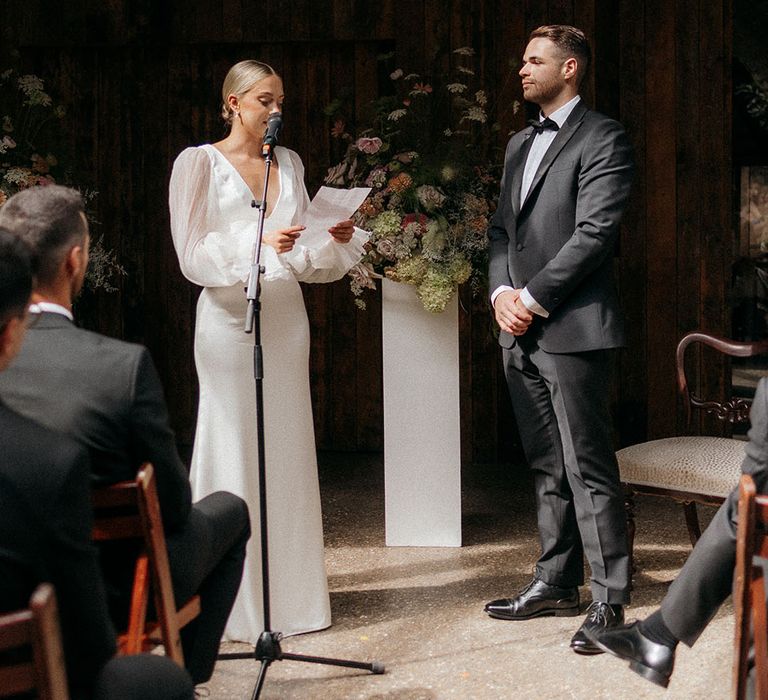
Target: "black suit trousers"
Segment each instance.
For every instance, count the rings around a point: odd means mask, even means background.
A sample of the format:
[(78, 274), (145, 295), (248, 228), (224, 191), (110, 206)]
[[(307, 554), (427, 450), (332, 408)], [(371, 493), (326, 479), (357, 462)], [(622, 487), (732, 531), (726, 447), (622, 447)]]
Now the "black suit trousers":
[(169, 658), (151, 654), (116, 657), (107, 662), (96, 677), (92, 698), (94, 700), (191, 700), (195, 698), (194, 687), (188, 674)]
[(245, 548), (250, 535), (250, 523), (247, 506), (242, 499), (228, 492), (215, 492), (194, 504), (183, 530), (167, 535), (167, 546), (176, 602), (180, 605), (195, 594), (200, 594), (201, 614), (182, 630), (181, 635), (186, 667), (196, 684), (207, 681), (212, 675), (222, 635), (240, 585), (245, 557)]
[(524, 335), (509, 349), (504, 348), (504, 366), (513, 407), (526, 457), (534, 473), (538, 524), (542, 552), (536, 566), (536, 576), (549, 584), (569, 587), (583, 584), (583, 554), (591, 567), (591, 587), (593, 600), (621, 605), (629, 601), (629, 561), (624, 501), (613, 444), (609, 404), (612, 358), (611, 350), (563, 354), (548, 353), (539, 347), (535, 338)]
[(716, 513), (662, 601), (661, 610), (663, 621), (675, 637), (690, 646), (694, 644), (723, 603), (731, 593), (736, 551), (736, 537), (738, 517), (738, 489), (734, 489)]

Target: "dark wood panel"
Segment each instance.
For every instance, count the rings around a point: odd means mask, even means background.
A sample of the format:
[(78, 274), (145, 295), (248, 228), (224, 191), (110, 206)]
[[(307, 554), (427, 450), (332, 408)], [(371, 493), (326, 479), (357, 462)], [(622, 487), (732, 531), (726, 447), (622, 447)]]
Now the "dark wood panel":
[(647, 75), (645, 47), (645, 11), (641, 3), (622, 2), (618, 16), (620, 25), (619, 74), (634, 77), (620, 82), (619, 99), (620, 118), (634, 146), (636, 171), (632, 194), (622, 227), (619, 249), (619, 280), (621, 297), (627, 320), (627, 347), (621, 352), (619, 366), (620, 401), (617, 415), (620, 443), (626, 445), (642, 441), (646, 435), (649, 404), (648, 365), (649, 328), (655, 328), (647, 319), (648, 307), (645, 292), (648, 283), (646, 221), (647, 181), (645, 124), (647, 117), (645, 96)]
[[(497, 7), (498, 15), (498, 30), (494, 35), (494, 40), (492, 44), (493, 62), (488, 65), (489, 76), (496, 75), (496, 80), (490, 79), (488, 85), (498, 85), (498, 94), (489, 96), (491, 104), (494, 105), (500, 128), (500, 138), (499, 145), (503, 148), (512, 132), (521, 129), (525, 124), (525, 112), (521, 105), (522, 97), (518, 72), (522, 65), (521, 61), (527, 39), (526, 18), (523, 5), (519, 3), (511, 3), (501, 0)], [(519, 108), (515, 113), (515, 102)]]
[(383, 386), (381, 293), (379, 289), (375, 294), (369, 294), (366, 311), (355, 310), (356, 344), (358, 360), (356, 369), (357, 373), (356, 382), (357, 394), (356, 398), (357, 412), (355, 419), (357, 430), (357, 448), (361, 450), (383, 450)]
[(342, 280), (331, 285), (322, 285), (328, 288), (334, 311), (330, 327), (332, 368), (329, 379), (332, 440), (334, 449), (351, 450), (359, 449), (356, 419), (358, 411), (357, 396), (358, 382), (357, 384), (358, 364), (365, 361), (365, 354), (356, 352), (358, 338), (356, 326), (357, 314), (346, 280)]
[(251, 5), (245, 0), (221, 0), (222, 41), (240, 42), (244, 40), (245, 30), (246, 26), (243, 20), (243, 5)]
[[(546, 20), (547, 24), (567, 24), (571, 25), (575, 24), (574, 15), (574, 4), (573, 0), (548, 0), (546, 4), (548, 12)], [(586, 32), (590, 33), (591, 27), (582, 24), (581, 28)]]
[[(327, 167), (341, 156), (322, 111), (330, 99), (347, 90), (354, 108), (350, 124), (388, 83), (388, 72), (396, 66), (429, 73), (450, 68), (453, 49), (467, 44), (476, 48), (478, 70), (500, 124), (499, 145), (524, 124), (525, 109), (513, 114), (513, 101), (521, 99), (517, 70), (529, 31), (541, 24), (565, 21), (581, 25), (594, 40), (595, 66), (582, 92), (586, 100), (624, 123), (636, 149), (637, 177), (615, 264), (628, 317), (629, 346), (622, 354), (616, 406), (621, 443), (674, 432), (682, 423), (669, 415), (676, 402), (673, 371), (674, 344), (693, 325), (724, 334), (729, 332), (728, 300), (733, 243), (730, 141), (730, 94), (731, 0), (560, 0), (509, 2), (498, 0), (418, 0), (414, 2), (339, 0), (249, 3), (242, 0), (154, 3), (149, 0), (76, 3), (53, 16), (40, 0), (10, 0), (4, 37), (21, 48), (22, 64), (43, 76), (71, 107), (66, 140), (98, 191), (97, 214), (106, 245), (118, 251), (129, 272), (116, 295), (96, 294), (81, 305), (91, 324), (110, 334), (149, 343), (166, 385), (174, 426), (185, 441), (194, 431), (196, 386), (192, 358), (195, 290), (179, 273), (168, 230), (167, 185), (172, 159), (187, 145), (216, 140), (225, 133), (219, 116), (220, 86), (228, 66), (244, 58), (262, 58), (282, 72), (287, 93), (284, 141), (304, 158), (310, 192), (319, 185)], [(318, 444), (325, 448), (376, 449), (382, 448), (380, 299), (374, 295), (366, 313), (355, 310), (344, 280), (332, 285), (315, 285), (305, 290), (312, 331), (311, 370)], [(486, 300), (472, 300), (465, 290), (460, 329), (463, 460), (501, 461), (519, 449), (497, 348), (491, 334)], [(726, 381), (722, 364), (700, 357), (699, 374), (705, 384), (716, 386)], [(394, 48), (396, 56), (388, 65), (376, 56)]]
[(329, 285), (304, 285), (303, 290), (310, 326), (311, 341), (310, 364), (310, 374), (316, 436), (318, 447), (328, 449), (333, 448), (333, 395), (331, 389), (333, 378), (333, 370), (332, 347), (333, 337), (328, 328), (332, 297)]
[(431, 3), (436, 6), (440, 4), (439, 0), (417, 0), (407, 3), (397, 3), (396, 17), (393, 21), (396, 39), (395, 48), (397, 65), (413, 72), (424, 72), (427, 68), (427, 60), (424, 54), (424, 36), (427, 31), (434, 31), (433, 27), (427, 27), (425, 23), (425, 5)]
[[(575, 18), (575, 26), (590, 27), (593, 47), (593, 67), (585, 81), (585, 86), (582, 92), (586, 100), (599, 111), (619, 120), (621, 116), (620, 105), (620, 51), (622, 27), (616, 28), (616, 19), (619, 13), (619, 0), (596, 0), (595, 4), (579, 4), (576, 9)], [(600, 85), (600, 90), (596, 92), (595, 85)]]
[[(699, 328), (701, 324), (699, 302), (701, 290), (700, 272), (701, 234), (698, 176), (700, 169), (701, 134), (699, 129), (700, 99), (698, 73), (700, 62), (699, 45), (698, 7), (700, 0), (680, 0), (676, 6), (681, 17), (685, 17), (686, 31), (677, 33), (678, 52), (677, 71), (678, 99), (681, 104), (689, 105), (688, 109), (676, 111), (675, 130), (677, 138), (676, 157), (677, 169), (676, 176), (679, 186), (677, 192), (677, 274), (676, 297), (678, 301), (678, 328), (692, 330)], [(683, 430), (687, 427), (678, 421), (676, 429)], [(678, 396), (678, 406), (683, 407)]]
[[(732, 202), (731, 89), (731, 30), (732, 0), (713, 2), (701, 0), (699, 7), (699, 16), (702, 27), (699, 49), (701, 75), (708, 78), (701, 81), (700, 95), (701, 173), (706, 173), (706, 177), (698, 178), (701, 206), (700, 222), (702, 234), (700, 259), (701, 291), (700, 299), (701, 313), (700, 326), (710, 332), (731, 336), (730, 291), (731, 287), (732, 263), (736, 256), (736, 236)], [(726, 390), (730, 388), (730, 379), (726, 371), (728, 365), (722, 358), (702, 367), (703, 391), (710, 396), (727, 395)], [(704, 418), (705, 428), (708, 432), (723, 429), (714, 418)]]
[[(646, 4), (646, 70), (651, 79), (646, 79), (646, 112), (653, 117), (645, 122), (646, 138), (647, 227), (646, 231), (648, 251), (646, 295), (649, 315), (648, 362), (648, 376), (649, 388), (664, 406), (675, 406), (677, 399), (675, 383), (674, 347), (678, 334), (677, 320), (676, 269), (677, 244), (675, 223), (677, 186), (676, 175), (676, 85), (677, 65), (669, 58), (675, 56), (676, 6), (666, 0), (649, 0)], [(661, 411), (651, 411), (648, 416), (648, 437), (659, 437), (670, 434), (669, 413)]]
[[(164, 379), (172, 423), (180, 441), (192, 445), (196, 412), (197, 383), (192, 352), (194, 328), (194, 308), (199, 290), (187, 283), (180, 273), (171, 238), (167, 204), (167, 186), (170, 174), (170, 165), (178, 153), (172, 142), (185, 142), (185, 133), (178, 133), (182, 126), (186, 130), (186, 120), (174, 119), (172, 129), (157, 129), (156, 125), (166, 123), (174, 87), (182, 77), (178, 71), (183, 65), (171, 61), (168, 51), (163, 49), (148, 49), (144, 64), (165, 65), (167, 69), (154, 75), (146, 82), (145, 105), (142, 111), (144, 122), (144, 150), (154, 157), (144, 159), (143, 198), (146, 209), (143, 219), (146, 230), (144, 252), (155, 273), (146, 275), (145, 290), (145, 334), (160, 374)], [(167, 349), (162, 344), (171, 341), (174, 347)]]

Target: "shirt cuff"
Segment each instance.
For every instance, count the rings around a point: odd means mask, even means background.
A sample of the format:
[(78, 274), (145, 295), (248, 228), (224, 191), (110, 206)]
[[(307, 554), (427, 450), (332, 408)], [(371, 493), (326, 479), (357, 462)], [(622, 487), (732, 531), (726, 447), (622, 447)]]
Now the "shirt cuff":
[(528, 310), (536, 314), (545, 318), (549, 317), (549, 312), (540, 305), (532, 296), (526, 287), (521, 290), (520, 295), (520, 300)]
[(514, 291), (514, 287), (503, 285), (501, 285), (495, 289), (491, 295), (491, 306), (494, 307), (496, 298), (503, 292), (508, 291)]

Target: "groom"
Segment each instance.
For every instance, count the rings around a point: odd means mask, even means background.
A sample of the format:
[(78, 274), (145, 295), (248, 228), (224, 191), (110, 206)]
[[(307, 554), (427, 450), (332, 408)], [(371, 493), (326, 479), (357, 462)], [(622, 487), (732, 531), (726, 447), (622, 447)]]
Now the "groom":
[(489, 280), (508, 386), (526, 457), (535, 475), (538, 526), (542, 550), (532, 581), (518, 594), (488, 603), (484, 609), (491, 617), (516, 621), (544, 615), (575, 616), (580, 612), (578, 586), (583, 583), (583, 555), (590, 564), (592, 601), (585, 621), (570, 641), (578, 653), (601, 653), (585, 633), (623, 623), (623, 607), (629, 600), (628, 544), (622, 494), (613, 446), (609, 406), (612, 351), (625, 343), (622, 318), (612, 272), (614, 246), (630, 190), (633, 168), (630, 144), (620, 124), (587, 108), (577, 93), (590, 61), (590, 47), (581, 29), (555, 24), (532, 31), (520, 72), (525, 100), (540, 106), (540, 120), (513, 136), (507, 147), (500, 202), (489, 229), (490, 249)]

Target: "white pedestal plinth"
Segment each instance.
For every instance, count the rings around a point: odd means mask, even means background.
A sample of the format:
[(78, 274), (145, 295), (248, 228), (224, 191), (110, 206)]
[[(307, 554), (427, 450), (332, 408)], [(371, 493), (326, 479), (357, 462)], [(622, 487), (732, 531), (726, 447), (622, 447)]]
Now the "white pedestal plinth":
[(382, 284), (382, 301), (385, 494), (386, 544), (390, 546), (461, 546), (461, 484), (459, 394), (458, 303), (456, 295), (443, 313), (433, 314), (424, 309), (412, 286), (383, 279)]

